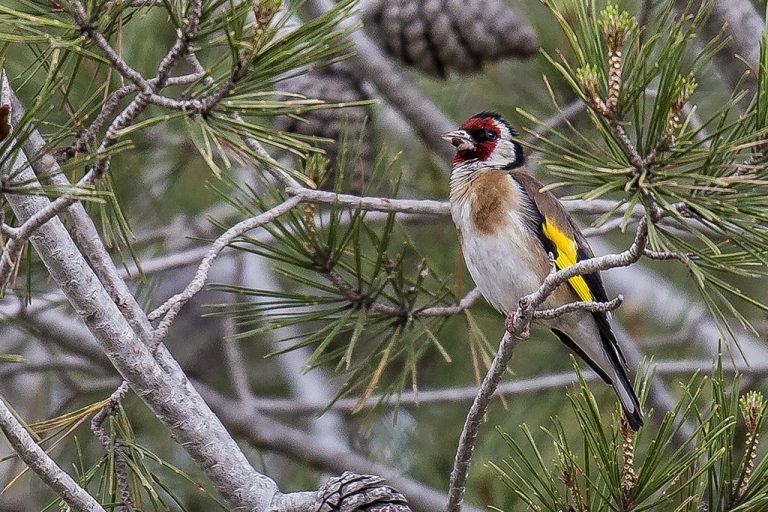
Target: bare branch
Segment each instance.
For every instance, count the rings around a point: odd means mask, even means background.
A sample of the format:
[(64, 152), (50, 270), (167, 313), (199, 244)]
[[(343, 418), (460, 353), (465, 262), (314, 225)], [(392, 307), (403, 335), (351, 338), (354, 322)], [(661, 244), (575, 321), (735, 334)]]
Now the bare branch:
[[(360, 397), (352, 397), (339, 399), (332, 404), (312, 400), (299, 401), (292, 399), (256, 397), (252, 405), (255, 410), (271, 413), (304, 414), (316, 414), (326, 410), (350, 411), (362, 408), (372, 408), (382, 405), (383, 395), (373, 394), (364, 400)], [(463, 386), (450, 388), (421, 390), (417, 392), (405, 391), (398, 395), (396, 400), (386, 401), (387, 406), (393, 407), (453, 404), (473, 400), (477, 394), (477, 386)], [(562, 389), (578, 381), (576, 372), (560, 372), (529, 378), (520, 378), (500, 383), (492, 396), (504, 396), (530, 394)], [(665, 376), (689, 375), (697, 371), (708, 373), (714, 368), (712, 360), (705, 359), (697, 360), (682, 360), (670, 359), (653, 362), (654, 376)], [(725, 372), (735, 372), (762, 377), (768, 375), (768, 362), (750, 364), (722, 365)], [(586, 382), (596, 382), (602, 379), (589, 369), (582, 376)]]
[[(443, 216), (450, 216), (450, 203), (446, 201), (438, 201), (423, 199), (418, 200), (363, 196), (357, 196), (307, 188), (299, 186), (288, 186), (285, 190), (287, 194), (301, 198), (301, 202), (325, 204), (336, 204), (370, 211), (434, 215)], [(615, 211), (616, 215), (623, 215), (627, 209), (627, 205), (618, 205), (617, 201), (595, 199), (593, 200), (573, 200), (563, 201), (564, 206), (571, 213), (601, 214), (611, 211)], [(636, 205), (633, 210), (633, 217), (641, 217), (644, 211), (641, 205)]]
[(260, 215), (242, 221), (229, 229), (214, 241), (206, 256), (200, 264), (194, 278), (183, 292), (172, 297), (148, 315), (151, 321), (165, 315), (155, 331), (154, 347), (162, 341), (176, 316), (183, 306), (187, 302), (202, 289), (206, 281), (212, 263), (224, 248), (245, 233), (271, 221), (289, 211), (300, 202), (300, 197), (292, 197)]
[(606, 302), (582, 301), (572, 302), (556, 308), (534, 311), (532, 319), (536, 320), (553, 319), (568, 313), (576, 311), (601, 312), (607, 312), (615, 310), (623, 303), (623, 297), (620, 295), (610, 301)]
[(454, 305), (450, 306), (436, 306), (415, 311), (415, 316), (422, 317), (433, 317), (452, 316), (458, 314), (471, 307), (481, 296), (480, 292), (476, 287), (470, 291)]
[(484, 378), (467, 415), (462, 430), (450, 478), (447, 512), (456, 512), (460, 511), (466, 487), (466, 481), (480, 425), (490, 402), (506, 369), (514, 349), (521, 340), (505, 331), (496, 354)]

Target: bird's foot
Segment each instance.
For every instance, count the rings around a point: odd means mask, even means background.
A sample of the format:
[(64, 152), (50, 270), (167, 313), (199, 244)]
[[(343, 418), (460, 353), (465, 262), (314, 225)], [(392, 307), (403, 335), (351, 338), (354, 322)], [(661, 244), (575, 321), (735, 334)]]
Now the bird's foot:
[(505, 322), (505, 328), (507, 332), (515, 338), (521, 340), (527, 340), (530, 336), (530, 323), (525, 321), (523, 326), (519, 325), (522, 320), (518, 318), (516, 313), (508, 313)]

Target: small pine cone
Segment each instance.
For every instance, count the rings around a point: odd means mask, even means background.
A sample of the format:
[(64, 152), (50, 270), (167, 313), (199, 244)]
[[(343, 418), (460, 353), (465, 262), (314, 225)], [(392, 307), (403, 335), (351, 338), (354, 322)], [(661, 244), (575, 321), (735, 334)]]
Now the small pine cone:
[(429, 75), (443, 77), (451, 70), (463, 73), (477, 72), (484, 63), (511, 57), (529, 57), (538, 50), (538, 42), (534, 29), (500, 0), (372, 0), (366, 3), (363, 18), (374, 29), (383, 47), (389, 54)]
[(310, 510), (314, 512), (411, 512), (406, 499), (395, 489), (383, 483), (384, 479), (370, 475), (360, 475), (347, 471), (340, 476), (331, 479), (324, 486), (319, 489), (315, 502)]
[[(277, 117), (275, 128), (281, 131), (333, 139), (334, 143), (322, 143), (318, 146), (325, 151), (332, 167), (336, 164), (340, 149), (339, 145), (343, 137), (351, 148), (356, 149), (360, 141), (359, 158), (352, 175), (351, 191), (355, 193), (361, 192), (371, 168), (373, 158), (372, 135), (370, 127), (371, 109), (367, 106), (351, 106), (343, 108), (333, 108), (314, 110), (300, 115), (302, 120), (286, 116)], [(370, 96), (363, 84), (344, 63), (335, 63), (282, 82), (279, 86), (284, 91), (299, 94), (310, 99), (319, 99), (331, 104), (362, 101), (369, 100)], [(323, 188), (333, 188), (334, 180), (331, 176)]]

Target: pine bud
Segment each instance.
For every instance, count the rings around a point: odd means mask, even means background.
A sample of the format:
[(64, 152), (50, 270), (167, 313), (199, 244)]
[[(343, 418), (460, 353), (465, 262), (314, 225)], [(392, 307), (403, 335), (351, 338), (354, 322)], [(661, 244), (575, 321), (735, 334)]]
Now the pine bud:
[(741, 498), (746, 491), (755, 467), (755, 462), (759, 438), (758, 428), (765, 412), (765, 403), (763, 395), (759, 392), (755, 391), (750, 391), (742, 396), (739, 401), (739, 407), (745, 422), (747, 431), (746, 440), (746, 451), (744, 457), (744, 475), (735, 497), (737, 499)]
[(637, 22), (634, 16), (625, 11), (620, 12), (616, 5), (610, 4), (602, 11), (599, 23), (608, 42), (610, 50), (620, 49), (624, 44), (629, 34), (637, 28)]
[(667, 119), (666, 132), (667, 137), (673, 142), (675, 135), (680, 126), (682, 111), (685, 105), (690, 97), (696, 89), (697, 85), (695, 79), (691, 76), (686, 78), (679, 75), (676, 79), (674, 86), (679, 93), (673, 102)]
[(605, 102), (608, 109), (616, 113), (622, 82), (622, 49), (628, 35), (637, 28), (636, 19), (625, 11), (619, 11), (617, 6), (610, 4), (602, 11), (599, 23), (608, 43), (608, 94)]
[(367, 2), (363, 17), (367, 24), (372, 27), (385, 51), (406, 64), (411, 65), (428, 75), (443, 77), (450, 71), (469, 73), (478, 71), (484, 63), (497, 61), (510, 57), (529, 57), (537, 51), (538, 43), (534, 29), (500, 0), (384, 0)]
[(577, 69), (576, 73), (576, 77), (581, 86), (584, 93), (587, 99), (591, 105), (597, 112), (606, 117), (610, 116), (610, 111), (599, 95), (598, 90), (598, 78), (597, 71), (595, 66), (586, 65)]

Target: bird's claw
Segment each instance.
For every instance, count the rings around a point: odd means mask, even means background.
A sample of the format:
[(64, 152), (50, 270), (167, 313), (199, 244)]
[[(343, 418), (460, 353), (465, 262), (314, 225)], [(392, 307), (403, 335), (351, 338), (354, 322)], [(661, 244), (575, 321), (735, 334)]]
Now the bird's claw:
[(505, 323), (505, 328), (508, 333), (514, 337), (521, 340), (527, 340), (530, 336), (530, 323), (525, 323), (524, 329), (520, 330), (516, 324), (516, 313), (509, 313), (506, 318)]

